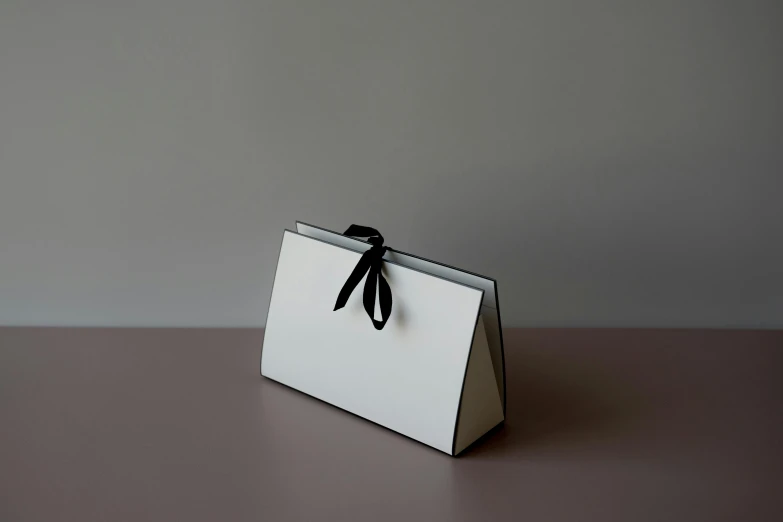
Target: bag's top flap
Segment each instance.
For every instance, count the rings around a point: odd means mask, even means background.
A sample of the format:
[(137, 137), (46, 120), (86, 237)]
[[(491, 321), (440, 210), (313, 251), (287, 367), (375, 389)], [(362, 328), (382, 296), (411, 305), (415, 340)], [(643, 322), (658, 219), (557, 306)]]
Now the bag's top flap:
[[(494, 279), (457, 268), (388, 247), (384, 260), (397, 263), (433, 275), (479, 289), (484, 291), (483, 305), (495, 309), (497, 308), (496, 283)], [(366, 241), (348, 236), (336, 232), (312, 225), (297, 221), (296, 226), (297, 232), (306, 236), (324, 240), (330, 243), (363, 252), (372, 246)]]

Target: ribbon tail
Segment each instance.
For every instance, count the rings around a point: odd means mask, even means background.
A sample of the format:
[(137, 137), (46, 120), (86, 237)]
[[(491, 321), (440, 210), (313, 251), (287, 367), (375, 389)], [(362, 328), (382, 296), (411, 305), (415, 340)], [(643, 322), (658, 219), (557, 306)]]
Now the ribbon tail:
[(390, 287), (386, 279), (379, 270), (378, 276), (379, 301), (381, 312), (382, 320), (378, 321), (373, 318), (373, 324), (377, 330), (382, 330), (384, 327), (390, 316), (392, 308), (392, 295)]
[(343, 286), (339, 293), (335, 304), (334, 311), (338, 310), (344, 307), (347, 301), (354, 289), (359, 283), (364, 275), (371, 267), (372, 261), (368, 252), (364, 253)]
[[(390, 287), (387, 281), (381, 272), (381, 262), (379, 259), (377, 263), (373, 263), (368, 274), (363, 293), (363, 302), (365, 310), (372, 321), (374, 326), (378, 330), (382, 330), (390, 317), (392, 306), (392, 296)], [(376, 280), (378, 287), (379, 293), (378, 295), (382, 320), (380, 321), (376, 320), (374, 314), (375, 309), (376, 285)]]
[(379, 273), (379, 268), (380, 260), (377, 262), (373, 262), (370, 267), (365, 283), (363, 293), (363, 302), (364, 308), (369, 317), (374, 321), (374, 315), (377, 277)]

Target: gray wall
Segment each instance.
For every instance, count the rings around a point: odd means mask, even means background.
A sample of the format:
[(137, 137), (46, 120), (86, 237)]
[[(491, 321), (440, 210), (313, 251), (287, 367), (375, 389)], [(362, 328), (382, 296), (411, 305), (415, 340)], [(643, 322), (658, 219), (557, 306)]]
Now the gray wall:
[(264, 322), (282, 230), (298, 218), (339, 230), (354, 222), (381, 228), (390, 245), (498, 278), (505, 325), (783, 327), (783, 25), (779, 1), (653, 0), (418, 1), (84, 0), (0, 0), (0, 323), (70, 325), (260, 325)]

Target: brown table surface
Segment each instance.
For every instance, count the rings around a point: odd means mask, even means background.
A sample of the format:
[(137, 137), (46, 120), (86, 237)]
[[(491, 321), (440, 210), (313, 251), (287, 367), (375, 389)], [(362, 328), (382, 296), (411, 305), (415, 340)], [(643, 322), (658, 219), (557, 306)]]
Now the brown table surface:
[(259, 376), (262, 329), (108, 329), (0, 328), (0, 521), (353, 521), (461, 520), (570, 521), (783, 521), (783, 331), (522, 329), (505, 331), (508, 385), (507, 423), (459, 458), (453, 458)]

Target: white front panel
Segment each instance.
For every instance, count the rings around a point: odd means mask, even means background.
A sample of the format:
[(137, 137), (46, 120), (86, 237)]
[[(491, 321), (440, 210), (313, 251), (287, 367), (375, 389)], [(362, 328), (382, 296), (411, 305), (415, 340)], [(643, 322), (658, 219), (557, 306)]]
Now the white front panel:
[(337, 295), (360, 257), (359, 253), (286, 231), (283, 239), (266, 326), (261, 368), (264, 375), (445, 452), (451, 452), (462, 384), (483, 292), (404, 267), (384, 262), (384, 271), (393, 293), (392, 315), (384, 329), (376, 331), (362, 306), (363, 282), (355, 289), (344, 309), (332, 311)]
[[(497, 308), (495, 284), (494, 280), (400, 252), (388, 251), (383, 258), (389, 261), (446, 279), (467, 285), (484, 291), (481, 313), (484, 319), (491, 358), (501, 402), (505, 402), (504, 391), (503, 357), (499, 313)], [(362, 252), (371, 247), (367, 242), (332, 231), (297, 221), (296, 226), (299, 233), (313, 238), (320, 239), (339, 246)]]

